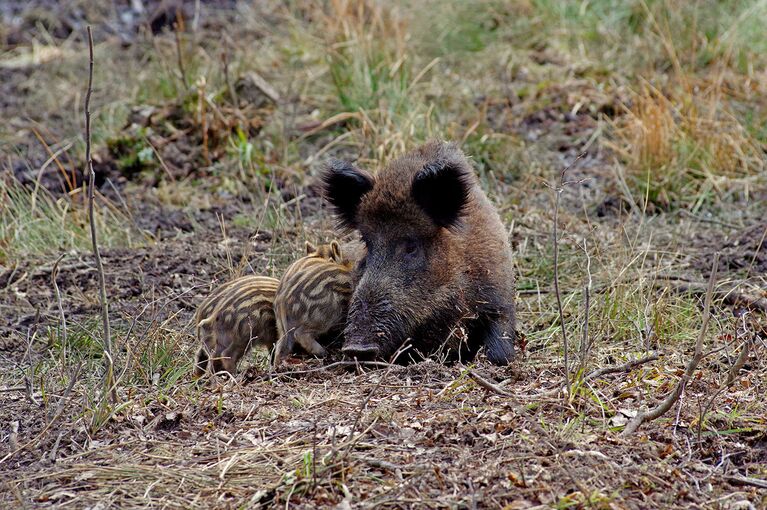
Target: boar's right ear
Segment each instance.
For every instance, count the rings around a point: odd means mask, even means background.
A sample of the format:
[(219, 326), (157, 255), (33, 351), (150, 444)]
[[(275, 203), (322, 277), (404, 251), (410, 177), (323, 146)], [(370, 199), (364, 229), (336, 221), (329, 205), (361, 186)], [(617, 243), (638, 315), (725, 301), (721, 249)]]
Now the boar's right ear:
[(470, 190), (472, 185), (468, 171), (464, 166), (457, 162), (447, 161), (436, 161), (426, 165), (413, 178), (411, 193), (412, 197), (422, 210), (439, 226), (450, 229), (460, 226), (460, 217), (468, 200)]
[(312, 244), (308, 241), (306, 241), (305, 244), (305, 250), (307, 255), (317, 252), (317, 248)]
[(333, 207), (343, 227), (356, 228), (356, 213), (363, 196), (373, 188), (374, 180), (368, 173), (356, 168), (350, 163), (338, 160), (330, 160), (322, 176), (323, 194)]

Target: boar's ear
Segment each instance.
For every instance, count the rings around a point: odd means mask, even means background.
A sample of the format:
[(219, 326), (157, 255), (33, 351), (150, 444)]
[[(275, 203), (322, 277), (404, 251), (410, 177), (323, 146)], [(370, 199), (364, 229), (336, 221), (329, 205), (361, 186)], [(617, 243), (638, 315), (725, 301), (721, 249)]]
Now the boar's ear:
[(343, 227), (356, 228), (356, 214), (362, 197), (373, 188), (374, 181), (370, 174), (356, 168), (351, 163), (332, 159), (328, 164), (322, 176), (323, 193), (325, 197), (332, 205)]
[(459, 219), (468, 200), (471, 183), (466, 167), (456, 162), (446, 161), (437, 161), (428, 164), (414, 176), (412, 185), (411, 194), (415, 201), (438, 226), (449, 228), (458, 227), (460, 223)]
[(308, 255), (316, 252), (317, 250), (317, 248), (308, 241), (305, 242), (305, 246), (306, 254)]

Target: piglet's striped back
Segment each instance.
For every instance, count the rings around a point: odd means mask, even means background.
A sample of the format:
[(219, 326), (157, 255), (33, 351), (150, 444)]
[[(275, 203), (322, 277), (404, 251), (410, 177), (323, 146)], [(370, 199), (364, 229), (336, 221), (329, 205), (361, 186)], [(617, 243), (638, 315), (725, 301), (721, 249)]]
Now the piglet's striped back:
[(270, 350), (277, 341), (276, 321), (273, 306), (279, 281), (273, 278), (261, 276), (245, 276), (231, 281), (220, 286), (209, 295), (198, 308), (195, 318), (198, 338), (202, 345), (197, 355), (195, 375), (199, 376), (204, 373), (210, 360), (214, 372), (225, 370), (233, 374), (239, 361), (252, 345), (260, 345)]
[(352, 278), (352, 263), (343, 260), (337, 241), (326, 245), (322, 245), (316, 248), (307, 243), (307, 255), (295, 262), (289, 267), (281, 280), (275, 299), (275, 308), (279, 338), (274, 363), (278, 363), (291, 353), (296, 342), (308, 352), (318, 356), (325, 356), (325, 349), (316, 341), (319, 337), (343, 325), (353, 289)]

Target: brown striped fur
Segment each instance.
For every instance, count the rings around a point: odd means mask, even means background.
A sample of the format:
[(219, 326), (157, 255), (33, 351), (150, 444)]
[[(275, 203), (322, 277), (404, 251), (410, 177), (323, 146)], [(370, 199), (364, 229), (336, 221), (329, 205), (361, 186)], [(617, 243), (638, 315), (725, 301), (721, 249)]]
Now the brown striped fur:
[(198, 308), (195, 318), (198, 339), (202, 344), (197, 355), (194, 375), (198, 377), (204, 374), (209, 364), (213, 373), (224, 371), (234, 375), (239, 361), (252, 346), (257, 345), (271, 350), (277, 340), (277, 332), (273, 305), (279, 281), (269, 277), (251, 275), (238, 278), (222, 285), (212, 292)]
[(316, 340), (321, 336), (344, 327), (349, 300), (353, 289), (351, 270), (353, 264), (345, 259), (337, 242), (333, 241), (329, 244), (314, 246), (306, 242), (307, 255), (296, 261), (287, 269), (278, 287), (274, 305), (277, 321), (279, 339), (275, 350), (274, 363), (278, 366), (293, 350), (297, 342), (307, 353), (320, 357), (326, 356), (326, 349)]

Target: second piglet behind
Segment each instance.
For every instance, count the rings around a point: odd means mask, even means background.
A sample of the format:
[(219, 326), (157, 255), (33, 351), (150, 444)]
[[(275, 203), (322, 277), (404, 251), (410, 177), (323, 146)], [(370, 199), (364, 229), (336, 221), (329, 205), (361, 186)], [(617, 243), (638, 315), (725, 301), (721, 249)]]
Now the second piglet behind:
[(306, 242), (306, 255), (292, 264), (286, 271), (277, 289), (274, 304), (279, 339), (275, 348), (274, 365), (279, 366), (294, 350), (296, 343), (308, 353), (320, 357), (326, 356), (326, 349), (316, 340), (333, 331), (340, 331), (345, 323), (350, 297), (353, 291), (352, 276), (352, 263), (344, 259), (338, 242), (334, 241), (329, 244), (314, 246), (310, 243)]

